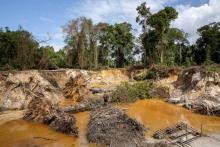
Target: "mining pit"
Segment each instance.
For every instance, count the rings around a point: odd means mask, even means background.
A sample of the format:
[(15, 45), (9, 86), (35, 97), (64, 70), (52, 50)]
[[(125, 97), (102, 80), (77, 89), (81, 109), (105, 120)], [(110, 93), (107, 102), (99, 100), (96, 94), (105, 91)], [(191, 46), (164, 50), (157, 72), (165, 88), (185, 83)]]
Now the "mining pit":
[[(219, 73), (204, 73), (204, 71), (196, 68), (181, 72), (180, 75), (172, 75), (169, 77), (154, 82), (161, 86), (167, 86), (169, 89), (169, 97), (156, 97), (149, 100), (139, 100), (133, 103), (127, 104), (107, 104), (115, 106), (114, 113), (110, 113), (102, 108), (104, 104), (99, 98), (105, 93), (109, 93), (115, 89), (117, 85), (123, 82), (134, 82), (131, 71), (123, 69), (94, 71), (74, 70), (69, 69), (54, 71), (19, 71), (8, 73), (1, 73), (0, 84), (0, 105), (1, 109), (0, 116), (0, 145), (3, 146), (63, 146), (90, 147), (107, 145), (108, 146), (117, 146), (115, 139), (111, 140), (106, 139), (106, 142), (100, 142), (95, 136), (95, 130), (91, 127), (92, 119), (99, 118), (103, 118), (97, 121), (94, 121), (94, 125), (105, 124), (116, 124), (116, 128), (103, 127), (102, 133), (110, 129), (120, 129), (119, 126), (130, 127), (137, 128), (130, 124), (130, 122), (136, 122), (142, 124), (145, 129), (140, 129), (144, 136), (137, 139), (138, 143), (131, 146), (164, 146), (164, 144), (159, 145), (161, 141), (166, 141), (166, 139), (160, 140), (151, 138), (157, 131), (183, 122), (188, 124), (204, 135), (188, 144), (193, 147), (210, 145), (216, 147), (220, 146), (220, 138), (219, 95)], [(35, 109), (31, 110), (34, 106), (28, 106), (33, 99), (38, 99), (43, 97), (52, 106), (46, 106), (39, 110), (42, 111), (39, 116)], [(109, 114), (109, 119), (119, 113), (120, 122), (114, 121), (108, 123), (104, 121)], [(103, 111), (103, 115), (97, 116), (99, 111)], [(42, 116), (47, 117), (46, 121), (42, 121)], [(61, 126), (68, 126), (57, 129), (56, 125)], [(106, 138), (109, 134), (101, 133)], [(127, 135), (131, 135), (131, 131), (127, 131)], [(22, 119), (27, 117), (29, 113), (29, 119)], [(38, 112), (40, 106), (36, 106)], [(147, 143), (141, 144), (142, 141)], [(125, 132), (120, 132), (126, 134), (126, 129)], [(125, 119), (130, 121), (123, 121)], [(69, 125), (73, 126), (69, 128)]]

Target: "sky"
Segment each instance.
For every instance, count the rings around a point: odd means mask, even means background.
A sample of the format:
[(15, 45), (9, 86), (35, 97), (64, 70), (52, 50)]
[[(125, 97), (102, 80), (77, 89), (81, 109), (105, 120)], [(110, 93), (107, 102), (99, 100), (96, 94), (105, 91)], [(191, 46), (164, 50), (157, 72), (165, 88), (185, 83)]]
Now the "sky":
[(175, 8), (179, 12), (179, 16), (175, 21), (171, 23), (171, 27), (176, 27), (183, 30), (189, 34), (189, 39), (192, 44), (198, 38), (198, 34), (196, 32), (197, 28), (209, 23), (216, 21), (220, 21), (220, 0), (0, 0), (0, 27), (8, 27), (14, 30), (21, 26), (32, 33), (36, 39), (40, 41), (47, 40), (50, 35), (51, 40), (45, 45), (51, 45), (57, 50), (61, 49), (64, 45), (64, 38), (62, 28), (69, 20), (84, 16), (92, 19), (94, 23), (102, 22), (106, 22), (112, 24), (125, 21), (131, 23), (137, 35), (140, 32), (141, 28), (135, 21), (137, 15), (136, 10), (137, 5), (141, 4), (142, 2), (146, 1), (148, 6), (151, 8), (151, 12), (155, 13), (166, 6), (171, 6)]

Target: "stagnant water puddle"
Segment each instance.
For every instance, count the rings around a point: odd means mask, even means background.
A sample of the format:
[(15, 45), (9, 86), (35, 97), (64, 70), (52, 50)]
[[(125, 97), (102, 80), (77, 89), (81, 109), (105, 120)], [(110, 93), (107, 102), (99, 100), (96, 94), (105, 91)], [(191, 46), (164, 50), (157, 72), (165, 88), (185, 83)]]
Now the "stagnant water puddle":
[(179, 122), (183, 122), (184, 121), (188, 123), (194, 127), (199, 130), (201, 129), (201, 123), (202, 125), (204, 134), (205, 133), (220, 133), (220, 117), (208, 116), (197, 114), (180, 106), (175, 105), (167, 103), (163, 101), (155, 99), (150, 99), (152, 100), (142, 100), (138, 101), (135, 103), (131, 104), (121, 105), (120, 107), (128, 108), (127, 113), (130, 117), (134, 118), (143, 124), (150, 129), (147, 133), (146, 136), (151, 136), (156, 130), (171, 126)]
[[(88, 144), (85, 136), (86, 132), (86, 127), (88, 122), (89, 116), (89, 112), (83, 112), (75, 115), (77, 120), (77, 124), (80, 133), (79, 138), (75, 138), (62, 133), (56, 132), (44, 125), (25, 121), (23, 120), (16, 120), (5, 123), (0, 126), (0, 146), (11, 146), (15, 147), (36, 146), (53, 146), (58, 147), (65, 146), (69, 147), (70, 146), (76, 147), (81, 146), (86, 146), (91, 147), (96, 146), (92, 144)], [(153, 99), (151, 100), (141, 100), (131, 104), (119, 105), (119, 107), (123, 108), (127, 108), (126, 110), (128, 115), (136, 119), (141, 122), (150, 129), (146, 134), (146, 136), (152, 136), (153, 132), (157, 130), (171, 125), (181, 121), (186, 121), (196, 128), (200, 130), (202, 123), (204, 133), (220, 133), (220, 117), (205, 116), (193, 113), (192, 112), (181, 107), (175, 105), (169, 104), (160, 100)]]

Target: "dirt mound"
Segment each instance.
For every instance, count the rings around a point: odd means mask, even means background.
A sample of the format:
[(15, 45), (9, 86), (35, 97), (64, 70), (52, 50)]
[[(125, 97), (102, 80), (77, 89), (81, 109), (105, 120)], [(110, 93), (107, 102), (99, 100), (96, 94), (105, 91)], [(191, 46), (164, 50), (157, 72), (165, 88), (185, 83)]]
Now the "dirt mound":
[(110, 88), (110, 89), (117, 86), (115, 85), (119, 85), (122, 82), (129, 81), (129, 80), (131, 76), (131, 72), (125, 69), (108, 69), (106, 70), (102, 70), (94, 72), (93, 73), (91, 77), (90, 84), (90, 88)]
[(179, 75), (177, 81), (174, 83), (176, 87), (177, 87), (183, 91), (191, 90), (195, 88), (196, 88), (196, 87), (198, 83), (201, 79), (205, 78), (206, 74), (206, 73), (203, 69), (199, 68), (190, 68), (188, 69), (183, 71), (182, 74)]
[(55, 103), (56, 103), (63, 97), (62, 93), (59, 89), (59, 88), (43, 77), (41, 75), (38, 71), (20, 71), (22, 72), (10, 73), (8, 74), (6, 79), (1, 83), (1, 91), (2, 99), (0, 102), (0, 107), (3, 109), (23, 109), (27, 108), (27, 106), (32, 98), (37, 97), (43, 97), (46, 99), (50, 100)]
[(175, 87), (179, 89), (184, 93), (186, 93), (192, 91), (192, 90), (197, 91), (202, 91), (200, 90), (207, 91), (211, 88), (212, 90), (214, 85), (219, 86), (220, 86), (220, 73), (214, 72), (210, 72), (205, 69), (206, 68), (198, 67), (192, 67), (194, 68), (190, 68), (183, 71), (182, 74), (179, 75), (177, 80), (174, 84)]
[(59, 110), (58, 106), (54, 105), (49, 101), (44, 99), (39, 98), (35, 98), (29, 103), (27, 112), (25, 114), (24, 119), (26, 120), (30, 120), (48, 125), (55, 130), (58, 131), (69, 134), (74, 136), (78, 136), (78, 129), (76, 126), (76, 121), (74, 116), (70, 114), (62, 112), (63, 111)]
[(113, 147), (130, 147), (143, 146), (144, 144), (145, 139), (144, 132), (146, 130), (144, 126), (136, 121), (130, 118), (121, 110), (117, 108), (110, 106), (106, 106), (99, 108), (91, 112), (90, 119), (87, 130), (87, 137), (90, 142)]
[(65, 85), (65, 88), (63, 90), (64, 96), (69, 99), (74, 99), (79, 102), (88, 97), (90, 93), (88, 88), (87, 87), (87, 82), (83, 75), (82, 74), (78, 74), (77, 76), (73, 78), (71, 76), (69, 80)]
[(157, 81), (162, 79), (169, 78), (167, 77), (178, 75), (181, 71), (180, 69), (176, 68), (163, 68), (153, 67), (147, 70), (142, 70), (135, 73), (134, 78), (134, 79), (138, 81), (145, 80), (153, 80)]
[(190, 107), (196, 112), (207, 115), (213, 115), (220, 116), (220, 101), (218, 99), (211, 97), (207, 95), (202, 95), (200, 99), (198, 99), (194, 102), (192, 103)]
[(171, 95), (170, 100), (172, 101), (184, 103), (187, 108), (195, 110), (196, 112), (200, 112), (203, 114), (214, 114), (218, 115), (220, 110), (220, 106), (219, 108), (220, 102), (220, 73), (216, 72), (208, 71), (205, 68), (201, 67), (191, 67), (193, 68), (186, 69), (179, 75), (177, 80), (173, 85), (174, 88), (171, 90), (170, 97)]

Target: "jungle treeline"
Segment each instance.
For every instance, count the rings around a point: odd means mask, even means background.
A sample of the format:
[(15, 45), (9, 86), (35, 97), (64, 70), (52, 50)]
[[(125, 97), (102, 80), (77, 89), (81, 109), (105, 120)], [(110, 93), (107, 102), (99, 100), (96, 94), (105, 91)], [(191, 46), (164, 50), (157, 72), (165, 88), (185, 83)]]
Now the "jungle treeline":
[(90, 18), (82, 17), (71, 20), (63, 26), (63, 34), (65, 37), (65, 47), (56, 52), (52, 46), (41, 46), (41, 42), (36, 39), (30, 32), (20, 27), (16, 30), (12, 30), (7, 27), (0, 29), (0, 69), (3, 70), (17, 69), (21, 70), (28, 69), (46, 69), (69, 68), (92, 69), (96, 69), (108, 67), (115, 68), (120, 68), (134, 66), (151, 67), (152, 65), (167, 66), (178, 66), (207, 65), (215, 63), (220, 64), (220, 22), (214, 22), (201, 27), (197, 29), (199, 37), (194, 44), (190, 44), (188, 40), (189, 35), (182, 30), (170, 26), (171, 22), (178, 18), (178, 13), (173, 7), (166, 7), (156, 13), (152, 14), (146, 3), (142, 3), (137, 8), (138, 16), (136, 16), (136, 21), (142, 29), (142, 31), (137, 38), (131, 24), (127, 22), (122, 23), (110, 24), (103, 22), (94, 24)]

